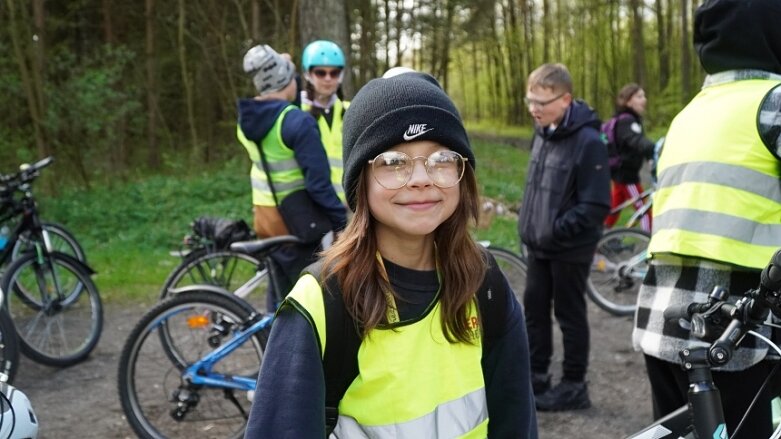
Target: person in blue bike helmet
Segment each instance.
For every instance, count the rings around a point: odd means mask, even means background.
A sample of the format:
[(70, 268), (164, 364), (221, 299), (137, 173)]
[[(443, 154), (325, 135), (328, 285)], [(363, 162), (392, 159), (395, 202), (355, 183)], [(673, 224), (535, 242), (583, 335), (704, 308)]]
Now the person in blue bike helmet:
[(332, 182), (339, 198), (345, 203), (344, 190), (341, 183), (343, 173), (342, 156), (342, 122), (344, 113), (350, 103), (344, 100), (341, 86), (345, 71), (345, 57), (343, 51), (336, 43), (326, 40), (316, 40), (307, 45), (303, 52), (302, 61), (304, 88), (301, 92), (301, 105), (303, 110), (310, 113), (317, 121), (319, 128), (322, 142), (328, 155), (331, 171)]

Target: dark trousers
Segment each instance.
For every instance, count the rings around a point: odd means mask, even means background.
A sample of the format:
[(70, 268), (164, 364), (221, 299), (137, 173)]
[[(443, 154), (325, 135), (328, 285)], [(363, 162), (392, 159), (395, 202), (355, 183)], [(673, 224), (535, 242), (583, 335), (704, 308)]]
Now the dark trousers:
[(529, 254), (528, 263), (527, 282), (524, 298), (525, 315), (528, 332), (532, 371), (536, 373), (547, 373), (550, 365), (553, 350), (551, 306), (562, 333), (564, 354), (563, 367), (563, 378), (573, 381), (583, 381), (587, 370), (589, 353), (589, 327), (587, 317), (585, 298), (586, 283), (590, 268), (590, 263), (575, 263), (535, 258)]
[(267, 308), (269, 312), (274, 312), (278, 304), (285, 298), (297, 281), (301, 271), (309, 265), (316, 261), (317, 253), (320, 249), (319, 243), (304, 245), (287, 245), (274, 252), (270, 255), (276, 266), (268, 268), (275, 271), (275, 277), (279, 284), (275, 286), (269, 282), (269, 288), (267, 292)]
[[(766, 360), (748, 369), (734, 372), (712, 372), (714, 383), (720, 392), (729, 437), (733, 439), (733, 433), (749, 405), (772, 368), (772, 364)], [(686, 372), (679, 365), (645, 355), (646, 368), (651, 386), (654, 418), (658, 419), (686, 404), (689, 384)], [(736, 439), (768, 438), (772, 433), (771, 402), (773, 394), (769, 385), (758, 399), (741, 429)]]

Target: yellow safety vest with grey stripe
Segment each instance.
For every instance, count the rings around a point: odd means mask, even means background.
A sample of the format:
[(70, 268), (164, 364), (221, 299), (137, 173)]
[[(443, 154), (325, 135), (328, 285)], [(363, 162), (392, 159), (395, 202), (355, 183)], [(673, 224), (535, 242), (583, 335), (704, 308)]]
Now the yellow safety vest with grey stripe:
[(653, 236), (649, 246), (650, 253), (670, 253), (720, 261), (751, 268), (762, 268), (781, 245), (781, 165), (762, 142), (758, 131), (759, 109), (765, 97), (772, 88), (779, 85), (778, 81), (757, 79), (737, 81), (705, 87), (674, 120), (665, 140), (665, 148), (658, 165), (659, 184), (654, 199), (654, 213)]
[[(331, 180), (338, 197), (342, 202), (346, 202), (346, 198), (344, 190), (342, 186), (343, 166), (343, 146), (342, 142), (343, 120), (343, 113), (349, 106), (350, 102), (336, 99), (332, 108), (333, 116), (331, 126), (329, 126), (324, 116), (317, 119), (322, 142), (328, 158), (331, 171)], [(309, 112), (312, 106), (308, 104), (302, 104), (302, 110)]]
[[(339, 418), (331, 438), (487, 438), (488, 415), (481, 361), (482, 353), (480, 331), (474, 327), (475, 344), (451, 343), (444, 338), (440, 318), (441, 311), (438, 299), (428, 312), (419, 320), (401, 324), (390, 329), (374, 329), (362, 341), (358, 351), (358, 375), (348, 388), (339, 404)], [(310, 273), (301, 277), (285, 301), (307, 318), (315, 331), (322, 357), (325, 351), (326, 337), (326, 322), (323, 292), (317, 280)], [(470, 320), (478, 319), (476, 303), (470, 312)]]
[[(284, 118), (289, 111), (297, 108), (293, 105), (288, 105), (280, 114), (272, 127), (260, 142), (264, 152), (278, 201), (280, 202), (288, 195), (296, 190), (305, 189), (304, 175), (294, 155), (293, 150), (287, 147), (282, 138), (282, 125)], [(253, 204), (263, 206), (274, 206), (275, 204), (268, 178), (261, 161), (260, 151), (256, 142), (247, 138), (237, 124), (237, 137), (248, 153), (253, 163), (250, 174)]]

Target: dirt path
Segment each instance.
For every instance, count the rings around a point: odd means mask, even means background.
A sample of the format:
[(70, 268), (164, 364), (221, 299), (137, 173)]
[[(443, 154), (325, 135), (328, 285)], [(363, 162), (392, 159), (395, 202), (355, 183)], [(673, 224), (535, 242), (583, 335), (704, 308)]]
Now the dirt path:
[[(126, 337), (144, 310), (142, 306), (111, 306), (105, 309), (105, 326), (99, 345), (88, 360), (71, 368), (59, 369), (42, 366), (24, 358), (14, 384), (27, 393), (33, 404), (40, 421), (40, 438), (135, 438), (123, 416), (117, 394), (116, 378), (119, 354)], [(553, 439), (578, 437), (599, 438), (620, 438), (638, 430), (651, 420), (648, 387), (640, 354), (632, 351), (630, 343), (631, 323), (629, 319), (612, 317), (589, 303), (592, 335), (591, 366), (589, 377), (591, 396), (594, 406), (588, 410), (555, 414), (541, 413), (538, 417), (541, 439)], [(556, 366), (560, 367), (560, 347), (557, 346)]]

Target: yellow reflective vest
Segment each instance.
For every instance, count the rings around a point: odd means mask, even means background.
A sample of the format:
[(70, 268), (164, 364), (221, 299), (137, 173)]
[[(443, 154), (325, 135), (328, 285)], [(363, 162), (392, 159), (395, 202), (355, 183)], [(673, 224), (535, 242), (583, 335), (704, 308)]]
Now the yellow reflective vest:
[[(330, 126), (324, 117), (319, 117), (317, 122), (319, 127), (322, 142), (328, 158), (331, 171), (331, 180), (338, 197), (342, 202), (346, 202), (344, 190), (342, 186), (343, 168), (343, 147), (342, 142), (343, 120), (343, 113), (349, 106), (350, 102), (336, 99), (332, 108), (333, 115), (332, 122)], [(302, 104), (302, 110), (308, 112), (312, 109), (310, 104)]]
[[(297, 107), (289, 104), (279, 115), (273, 126), (261, 141), (260, 147), (263, 149), (278, 201), (280, 202), (288, 195), (296, 190), (305, 189), (304, 174), (295, 158), (293, 150), (286, 146), (282, 138), (282, 123), (286, 114)], [(261, 158), (259, 147), (256, 142), (247, 138), (237, 124), (237, 137), (248, 153), (252, 162), (250, 174), (253, 204), (261, 206), (274, 206), (275, 202)]]
[[(480, 331), (477, 327), (477, 305), (473, 305), (470, 319), (475, 339), (475, 344), (451, 343), (444, 338), (440, 318), (440, 307), (438, 299), (421, 319), (387, 329), (373, 329), (361, 342), (358, 352), (358, 375), (348, 388), (339, 405), (339, 417), (332, 437), (355, 438), (427, 438), (438, 437), (461, 438), (483, 438), (487, 437), (488, 415), (481, 361), (482, 351)], [(326, 345), (326, 322), (323, 292), (317, 280), (310, 274), (303, 275), (285, 300), (310, 322), (318, 340), (322, 358)]]
[(781, 247), (781, 206), (780, 163), (763, 144), (758, 131), (758, 110), (769, 91), (780, 83), (774, 80), (755, 79), (736, 81), (705, 87), (674, 119), (665, 140), (664, 150), (658, 164), (659, 185), (654, 198), (654, 213), (653, 236), (649, 246), (650, 253), (669, 253), (719, 261), (756, 269), (763, 268), (775, 251)]

